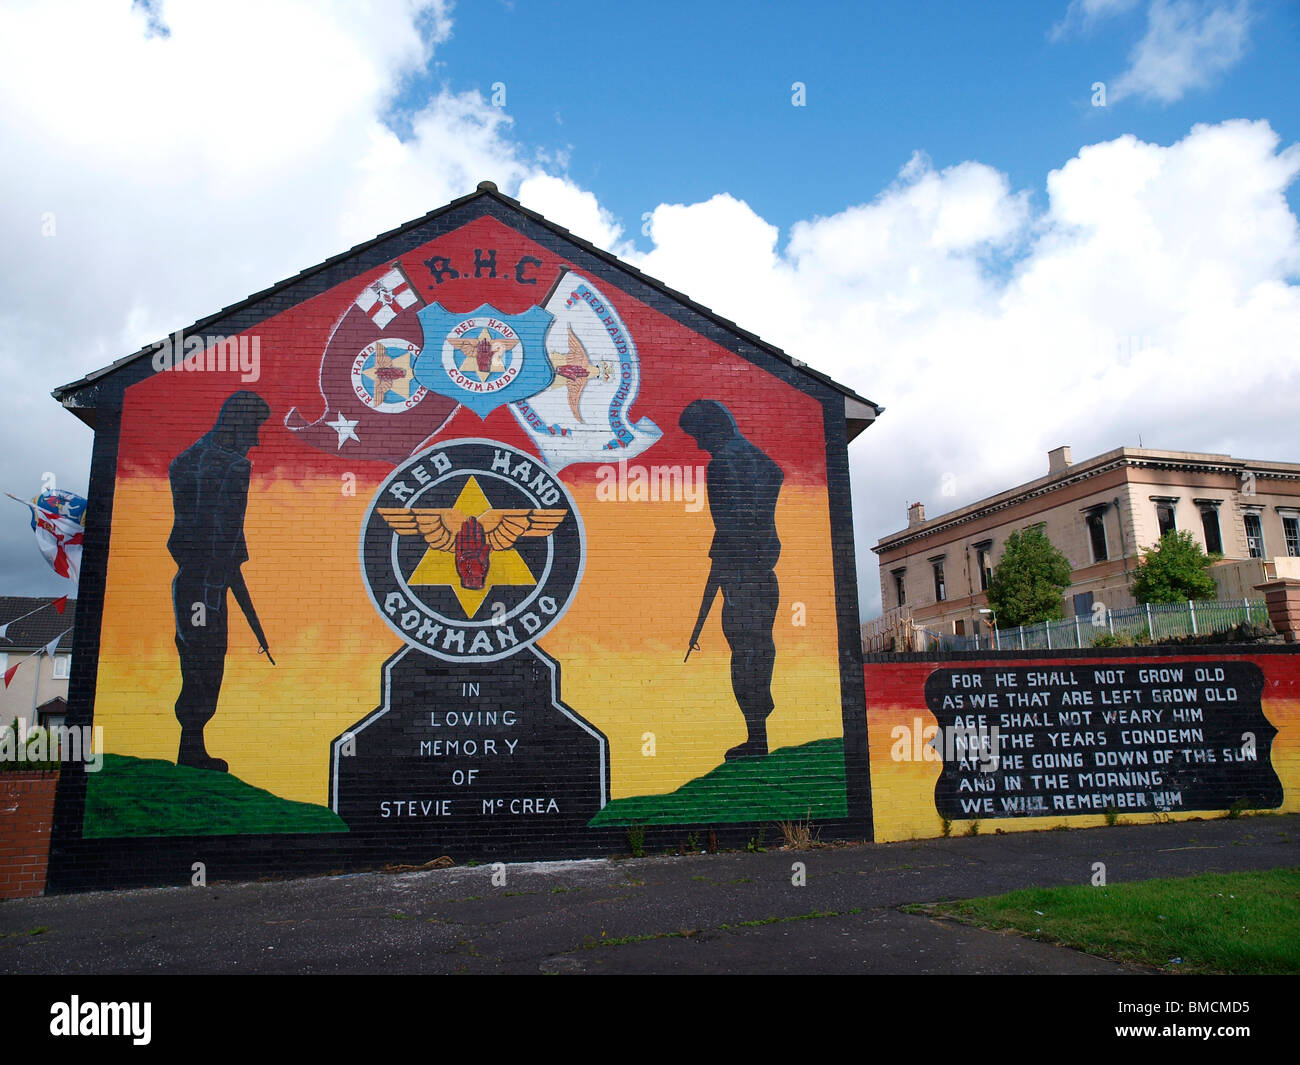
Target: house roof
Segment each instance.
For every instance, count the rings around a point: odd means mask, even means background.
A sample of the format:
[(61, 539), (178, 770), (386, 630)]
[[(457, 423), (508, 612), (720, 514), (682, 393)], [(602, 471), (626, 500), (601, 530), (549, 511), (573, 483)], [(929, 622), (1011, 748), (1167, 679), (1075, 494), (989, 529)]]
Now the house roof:
[(1122, 468), (1148, 468), (1181, 473), (1226, 472), (1238, 478), (1242, 470), (1249, 469), (1262, 479), (1300, 480), (1300, 464), (1286, 462), (1238, 459), (1225, 454), (1119, 447), (1098, 455), (1072, 463), (1060, 470), (976, 501), (966, 506), (931, 517), (918, 524), (881, 537), (872, 549), (878, 555), (921, 540), (1085, 480)]
[[(844, 394), (848, 436), (851, 440), (876, 419), (885, 409), (716, 313), (562, 227), (500, 192), (492, 181), (484, 181), (471, 193), (304, 270), (192, 324), (184, 332), (196, 332), (211, 324), (281, 292), (289, 286), (327, 270), (347, 259), (419, 227), (479, 198), (494, 200), (509, 207), (594, 256), (632, 275), (652, 287), (811, 377)], [(93, 403), (78, 403), (77, 393), (156, 351), (160, 342), (155, 342), (77, 380), (55, 388), (52, 396), (94, 429)]]
[(10, 623), (5, 636), (0, 639), (0, 651), (8, 651), (41, 648), (62, 634), (57, 649), (64, 652), (71, 652), (76, 601), (70, 598), (62, 615), (51, 605), (55, 599), (48, 597), (30, 597), (0, 596), (0, 624)]

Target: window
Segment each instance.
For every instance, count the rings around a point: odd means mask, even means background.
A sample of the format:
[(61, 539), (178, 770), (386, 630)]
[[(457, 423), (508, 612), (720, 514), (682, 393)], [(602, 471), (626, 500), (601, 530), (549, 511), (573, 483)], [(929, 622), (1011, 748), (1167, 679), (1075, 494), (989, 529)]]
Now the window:
[(67, 679), (70, 675), (70, 655), (64, 654), (56, 654), (53, 659), (53, 677), (56, 679)]
[(957, 619), (953, 621), (954, 631), (954, 635), (961, 636), (965, 636), (965, 621), (962, 619)]
[(898, 606), (904, 605), (906, 601), (905, 596), (905, 570), (897, 570), (892, 573), (894, 581), (895, 592)]
[(1073, 594), (1073, 612), (1076, 617), (1088, 617), (1092, 614), (1094, 602), (1094, 592), (1085, 592)]
[(1295, 557), (1300, 555), (1300, 516), (1293, 516), (1283, 515), (1282, 521), (1288, 556)]
[(1206, 550), (1210, 554), (1223, 554), (1223, 547), (1219, 522), (1217, 504), (1203, 503), (1201, 507), (1201, 513)]
[(1097, 508), (1086, 513), (1085, 518), (1092, 551), (1093, 563), (1108, 561), (1107, 543), (1104, 520), (1104, 508)]
[(1249, 512), (1244, 515), (1244, 522), (1249, 558), (1265, 558), (1265, 548), (1260, 515), (1254, 512)]
[(1162, 538), (1170, 532), (1176, 531), (1175, 514), (1175, 501), (1156, 501), (1156, 508), (1159, 533)]
[(992, 574), (990, 560), (992, 541), (986, 540), (974, 545), (976, 552), (981, 592), (988, 589)]
[(937, 602), (941, 602), (946, 600), (946, 592), (944, 574), (944, 565), (942, 561), (933, 562), (935, 597)]

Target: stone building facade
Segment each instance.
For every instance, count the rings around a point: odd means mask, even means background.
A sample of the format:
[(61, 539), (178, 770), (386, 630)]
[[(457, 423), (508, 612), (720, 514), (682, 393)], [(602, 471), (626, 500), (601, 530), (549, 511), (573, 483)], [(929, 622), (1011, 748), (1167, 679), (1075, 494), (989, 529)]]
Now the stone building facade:
[(1222, 599), (1259, 598), (1255, 586), (1275, 576), (1300, 576), (1300, 463), (1239, 459), (1226, 455), (1122, 447), (1079, 462), (1072, 461), (1069, 446), (1050, 451), (1046, 476), (929, 519), (921, 502), (908, 508), (908, 527), (880, 539), (873, 549), (878, 556), (883, 610), (904, 612), (933, 632), (967, 635), (989, 631), (986, 586), (1010, 533), (1038, 525), (1070, 562), (1074, 579), (1065, 594), (1065, 616), (1090, 614), (1096, 602), (1115, 610), (1135, 603), (1129, 586), (1143, 549), (1154, 545), (1168, 529), (1188, 530), (1206, 551), (1224, 556), (1212, 569)]

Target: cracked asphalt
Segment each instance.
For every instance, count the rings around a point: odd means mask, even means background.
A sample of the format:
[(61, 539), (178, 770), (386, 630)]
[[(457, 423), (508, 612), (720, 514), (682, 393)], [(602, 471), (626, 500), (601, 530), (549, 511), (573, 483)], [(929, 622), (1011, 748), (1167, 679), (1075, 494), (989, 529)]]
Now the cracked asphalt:
[[(349, 973), (638, 973), (1109, 974), (1149, 972), (1010, 934), (992, 933), (900, 909), (907, 904), (989, 895), (1024, 887), (1089, 883), (1095, 861), (1105, 862), (1108, 883), (1300, 865), (1300, 815), (1287, 815), (820, 848), (809, 850), (454, 867), (396, 874), (372, 873), (278, 881), (66, 895), (0, 902), (0, 971), (6, 974)], [(806, 883), (796, 887), (794, 862), (804, 862)]]

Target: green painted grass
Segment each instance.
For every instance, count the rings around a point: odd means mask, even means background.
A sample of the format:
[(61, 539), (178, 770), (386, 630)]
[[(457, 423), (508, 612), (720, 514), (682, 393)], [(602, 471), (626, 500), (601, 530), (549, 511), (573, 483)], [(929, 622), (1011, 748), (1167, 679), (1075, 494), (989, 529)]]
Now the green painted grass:
[(101, 771), (87, 776), (84, 834), (86, 838), (191, 835), (231, 835), (277, 833), (320, 833), (348, 831), (346, 824), (327, 807), (286, 800), (228, 774), (177, 766), (169, 762), (106, 754)]
[(1217, 974), (1300, 974), (1300, 867), (1259, 872), (1220, 874), (1109, 885), (1022, 890), (995, 897), (937, 904), (923, 909), (990, 929), (1010, 929), (1035, 938), (1122, 961), (1145, 964), (1173, 972)]
[(810, 815), (813, 821), (847, 817), (843, 740), (838, 738), (814, 741), (800, 746), (783, 748), (761, 759), (744, 759), (726, 763), (670, 793), (613, 800), (590, 822), (590, 826), (644, 824), (710, 824), (774, 820), (801, 820)]

